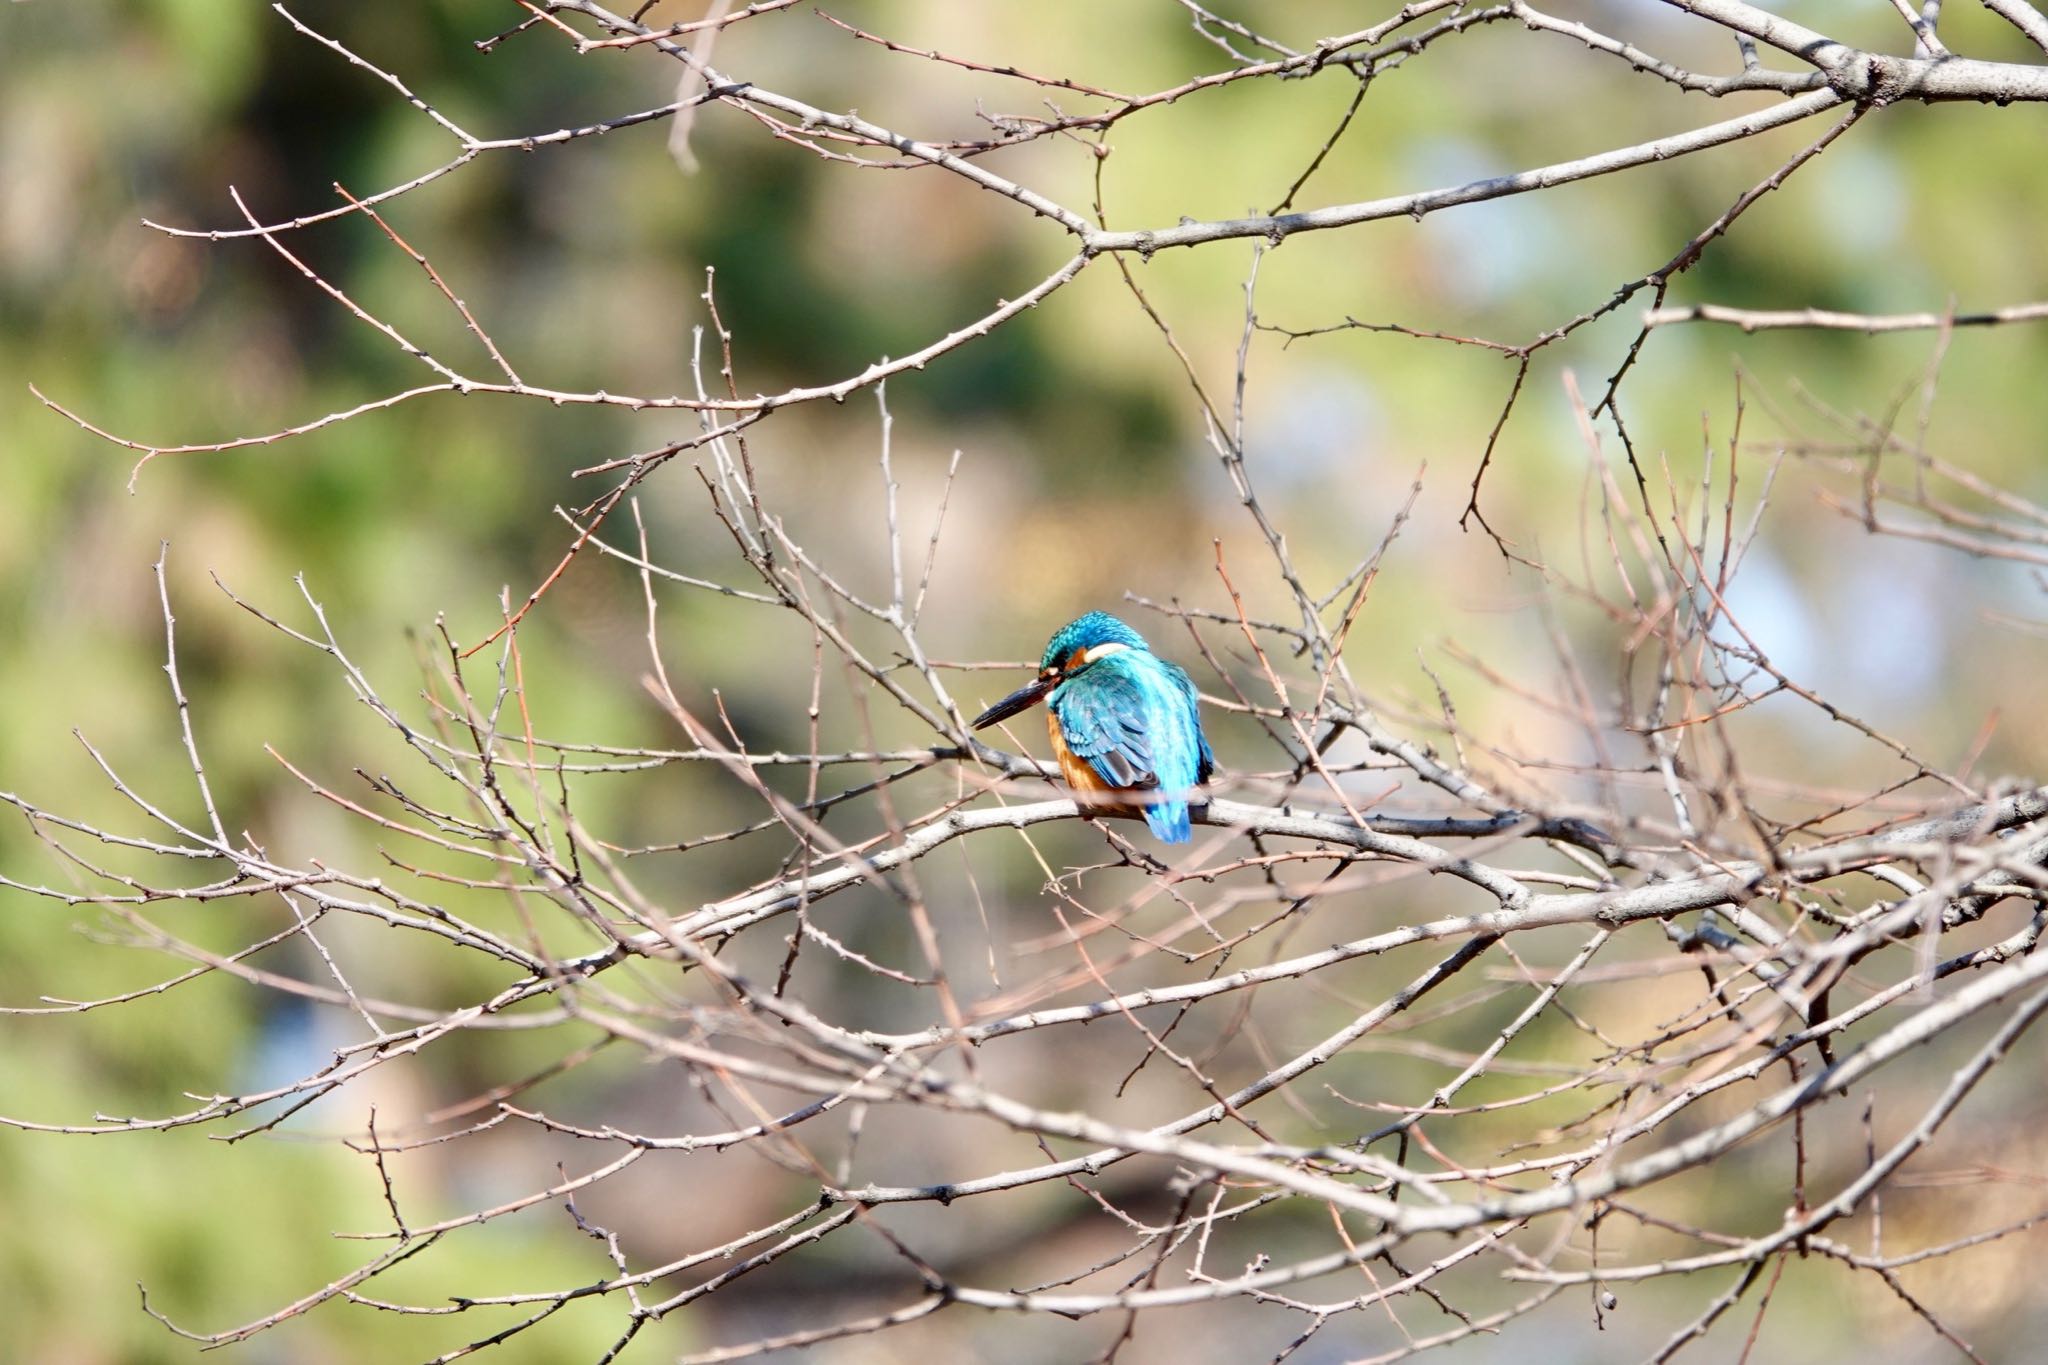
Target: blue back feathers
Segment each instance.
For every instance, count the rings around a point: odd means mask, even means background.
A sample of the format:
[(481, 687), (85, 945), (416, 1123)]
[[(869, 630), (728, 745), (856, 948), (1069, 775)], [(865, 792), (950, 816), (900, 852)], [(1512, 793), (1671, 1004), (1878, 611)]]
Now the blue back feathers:
[(1117, 618), (1093, 611), (1054, 634), (1043, 659), (1044, 668), (1063, 666), (1076, 655), (1105, 645), (1122, 646), (1068, 671), (1068, 677), (1050, 693), (1049, 704), (1068, 747), (1112, 787), (1158, 793), (1142, 807), (1148, 824), (1158, 838), (1174, 844), (1190, 839), (1191, 827), (1186, 792), (1207, 781), (1214, 769), (1214, 756), (1200, 726), (1197, 688), (1182, 668), (1153, 654), (1141, 635)]

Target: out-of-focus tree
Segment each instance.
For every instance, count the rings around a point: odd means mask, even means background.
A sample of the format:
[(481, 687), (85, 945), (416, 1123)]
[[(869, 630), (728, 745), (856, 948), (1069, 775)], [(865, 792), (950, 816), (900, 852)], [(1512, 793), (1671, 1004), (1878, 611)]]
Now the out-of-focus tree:
[[(6, 412), (22, 489), (0, 516), (4, 611), (0, 1007), (10, 1012), (0, 1164), (14, 1341), (40, 1359), (268, 1341), (299, 1359), (897, 1357), (1190, 1360), (1845, 1354), (1859, 1342), (1998, 1359), (2038, 1333), (2023, 1263), (2048, 1162), (2029, 1026), (2047, 1006), (2048, 787), (2037, 691), (2048, 518), (2034, 452), (2048, 265), (2035, 241), (2048, 19), (2024, 0), (1781, 16), (1732, 0), (1558, 14), (1523, 4), (1051, 7), (714, 5), (705, 13), (534, 0), (482, 30), (474, 8), (139, 6), (128, 16), (13, 9), (0, 154), (0, 356), (36, 388)], [(1184, 848), (1059, 789), (1029, 727), (976, 734), (965, 720), (1030, 670), (1051, 626), (1111, 605), (1194, 671), (1222, 764)], [(110, 1331), (112, 1285), (138, 1279), (143, 1309)]]

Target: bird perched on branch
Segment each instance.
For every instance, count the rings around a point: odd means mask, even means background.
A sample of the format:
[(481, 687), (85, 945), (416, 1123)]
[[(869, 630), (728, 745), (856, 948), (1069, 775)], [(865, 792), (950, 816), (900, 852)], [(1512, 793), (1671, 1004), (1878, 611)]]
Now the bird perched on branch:
[(984, 712), (971, 723), (977, 731), (1048, 700), (1048, 733), (1063, 776), (1086, 805), (1141, 813), (1155, 835), (1167, 843), (1185, 842), (1191, 836), (1188, 795), (1212, 776), (1215, 759), (1200, 724), (1197, 690), (1184, 669), (1153, 654), (1144, 638), (1121, 620), (1102, 612), (1091, 612), (1061, 628), (1048, 642), (1037, 678)]

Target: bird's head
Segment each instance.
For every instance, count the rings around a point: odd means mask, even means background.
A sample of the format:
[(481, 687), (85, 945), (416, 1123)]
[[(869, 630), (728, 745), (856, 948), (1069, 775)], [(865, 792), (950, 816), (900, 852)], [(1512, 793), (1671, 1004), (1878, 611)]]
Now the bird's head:
[(1146, 640), (1122, 621), (1104, 612), (1091, 612), (1062, 627), (1048, 642), (1036, 679), (988, 709), (972, 722), (972, 729), (980, 730), (1017, 714), (1040, 701), (1057, 686), (1103, 658), (1126, 649), (1148, 650)]

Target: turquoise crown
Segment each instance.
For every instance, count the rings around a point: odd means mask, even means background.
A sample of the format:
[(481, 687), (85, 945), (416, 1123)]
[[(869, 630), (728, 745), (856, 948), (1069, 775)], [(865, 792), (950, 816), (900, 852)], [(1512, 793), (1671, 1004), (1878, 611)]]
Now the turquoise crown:
[(1120, 619), (1101, 611), (1093, 611), (1078, 618), (1057, 631), (1048, 643), (1041, 662), (1041, 669), (1048, 669), (1065, 660), (1075, 651), (1112, 643), (1149, 651), (1149, 646), (1141, 635)]

